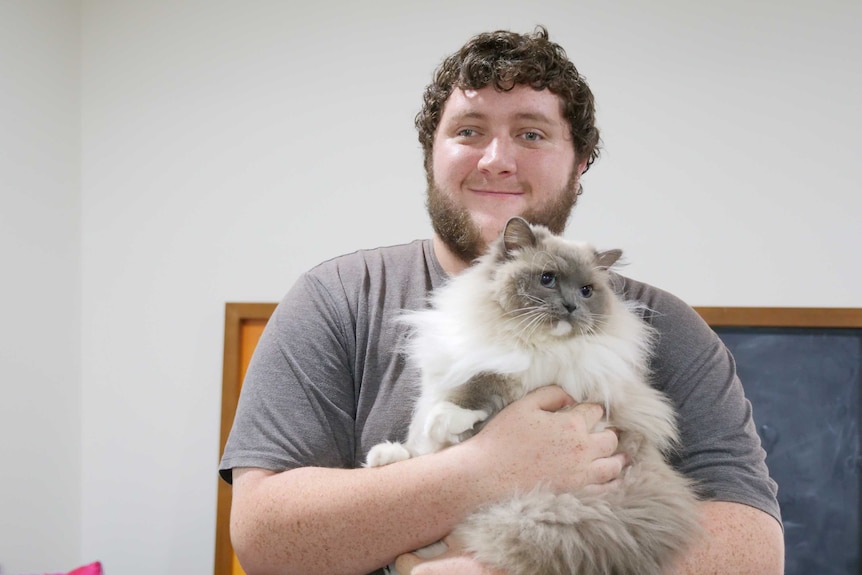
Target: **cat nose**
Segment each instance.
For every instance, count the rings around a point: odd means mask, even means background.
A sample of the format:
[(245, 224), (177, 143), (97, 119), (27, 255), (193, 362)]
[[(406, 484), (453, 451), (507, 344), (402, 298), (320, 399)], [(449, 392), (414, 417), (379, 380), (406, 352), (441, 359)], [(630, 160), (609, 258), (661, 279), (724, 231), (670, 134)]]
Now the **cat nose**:
[(564, 306), (565, 308), (570, 314), (574, 312), (578, 308), (577, 304), (573, 303), (565, 303)]

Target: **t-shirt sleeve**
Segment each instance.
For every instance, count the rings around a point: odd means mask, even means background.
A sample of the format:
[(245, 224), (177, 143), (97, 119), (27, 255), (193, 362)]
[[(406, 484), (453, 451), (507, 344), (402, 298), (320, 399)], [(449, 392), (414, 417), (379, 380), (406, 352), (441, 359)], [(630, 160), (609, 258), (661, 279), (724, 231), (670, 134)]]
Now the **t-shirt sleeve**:
[(658, 330), (659, 336), (654, 364), (654, 378), (657, 386), (671, 398), (677, 408), (681, 442), (671, 461), (679, 470), (694, 480), (701, 498), (746, 504), (766, 512), (781, 521), (777, 497), (777, 485), (769, 475), (766, 463), (766, 455), (757, 432), (751, 404), (745, 395), (732, 355), (717, 335), (692, 308), (671, 294), (654, 289), (646, 303), (652, 311), (647, 315)]
[(277, 471), (306, 466), (351, 467), (354, 460), (355, 397), (351, 365), (355, 352), (355, 341), (349, 307), (343, 294), (334, 293), (341, 287), (337, 281), (326, 284), (318, 277), (310, 273), (302, 276), (278, 305), (261, 336), (248, 367), (232, 427), (219, 468), (221, 476), (228, 482), (232, 482), (232, 468), (253, 467)]

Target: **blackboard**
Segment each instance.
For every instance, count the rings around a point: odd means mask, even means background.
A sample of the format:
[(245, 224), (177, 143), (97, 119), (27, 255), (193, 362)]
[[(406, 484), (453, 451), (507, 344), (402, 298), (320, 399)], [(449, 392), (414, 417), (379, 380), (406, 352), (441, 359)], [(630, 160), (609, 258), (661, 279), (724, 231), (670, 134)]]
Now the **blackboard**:
[[(739, 374), (751, 403), (772, 476), (779, 485), (779, 498), (785, 530), (785, 574), (790, 575), (857, 575), (862, 573), (860, 546), (862, 459), (860, 455), (860, 416), (862, 412), (862, 323), (857, 327), (829, 327), (826, 320), (811, 326), (781, 326), (712, 325), (735, 357)], [(794, 322), (773, 321), (779, 324)]]

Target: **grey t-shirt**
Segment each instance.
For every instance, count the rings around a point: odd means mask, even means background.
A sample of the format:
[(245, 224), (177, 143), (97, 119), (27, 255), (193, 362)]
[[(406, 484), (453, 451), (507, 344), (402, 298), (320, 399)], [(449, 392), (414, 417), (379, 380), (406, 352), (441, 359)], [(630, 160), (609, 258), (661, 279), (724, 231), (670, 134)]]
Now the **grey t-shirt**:
[[(248, 368), (233, 425), (220, 466), (221, 476), (230, 483), (232, 467), (254, 467), (277, 471), (306, 466), (352, 468), (360, 466), (370, 448), (381, 441), (405, 439), (419, 376), (398, 351), (407, 328), (393, 319), (405, 309), (423, 308), (429, 291), (443, 284), (447, 276), (434, 255), (431, 240), (418, 240), (409, 244), (360, 251), (324, 262), (302, 276), (277, 307), (260, 340)], [(734, 360), (720, 340), (692, 308), (667, 292), (621, 276), (615, 276), (623, 298), (640, 300), (650, 311), (645, 317), (660, 333), (653, 364), (654, 386), (668, 394), (678, 411), (682, 445), (671, 463), (697, 481), (704, 498), (742, 503), (765, 511), (780, 521), (776, 484), (769, 477), (751, 409), (736, 373)]]

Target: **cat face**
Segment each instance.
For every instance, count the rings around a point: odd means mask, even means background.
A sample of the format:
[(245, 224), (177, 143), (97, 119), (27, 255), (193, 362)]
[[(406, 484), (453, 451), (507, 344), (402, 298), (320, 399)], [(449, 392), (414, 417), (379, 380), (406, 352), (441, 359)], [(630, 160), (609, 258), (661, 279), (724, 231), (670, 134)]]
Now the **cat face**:
[(512, 218), (506, 225), (504, 232), (492, 249), (496, 269), (491, 278), (496, 284), (496, 297), (511, 328), (515, 327), (524, 340), (539, 335), (558, 337), (569, 337), (600, 332), (615, 297), (610, 287), (607, 269), (622, 255), (618, 249), (599, 253), (589, 245), (568, 241), (552, 234), (543, 227), (531, 226), (522, 218)]

